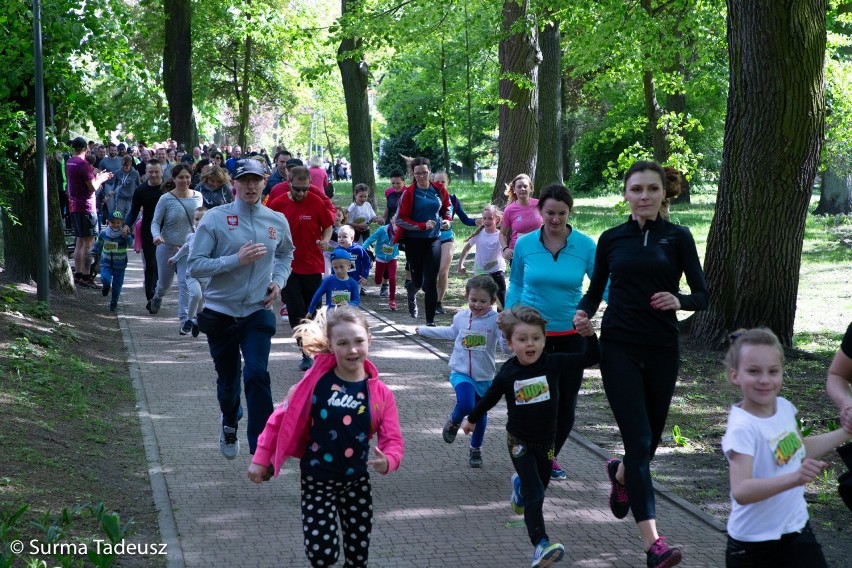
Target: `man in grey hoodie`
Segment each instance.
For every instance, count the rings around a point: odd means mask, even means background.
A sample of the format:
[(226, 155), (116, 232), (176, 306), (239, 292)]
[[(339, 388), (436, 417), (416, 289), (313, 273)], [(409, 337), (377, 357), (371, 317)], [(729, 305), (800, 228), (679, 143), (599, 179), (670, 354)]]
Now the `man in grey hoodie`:
[(251, 454), (255, 451), (257, 440), (273, 410), (270, 376), (267, 369), (272, 337), (276, 329), (276, 317), (270, 309), (290, 275), (294, 248), (288, 222), (284, 216), (261, 205), (261, 195), (264, 187), (263, 168), (259, 162), (249, 159), (237, 162), (233, 182), (237, 197), (234, 202), (211, 209), (198, 225), (188, 260), (189, 274), (195, 278), (211, 278), (205, 294), (205, 308), (198, 316), (199, 329), (206, 334), (217, 373), (217, 395), (222, 415), (219, 443), (222, 455), (231, 461), (239, 455), (237, 425), (242, 415), (240, 400), (241, 352), (244, 363), (243, 376), (247, 407), (247, 435)]

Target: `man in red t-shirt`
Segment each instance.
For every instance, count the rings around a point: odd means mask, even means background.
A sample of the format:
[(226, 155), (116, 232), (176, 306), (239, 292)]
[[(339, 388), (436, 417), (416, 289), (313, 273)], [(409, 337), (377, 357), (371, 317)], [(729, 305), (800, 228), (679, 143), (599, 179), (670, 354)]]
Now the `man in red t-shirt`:
[(92, 288), (97, 286), (94, 282), (89, 270), (90, 263), (89, 256), (97, 232), (96, 205), (95, 193), (102, 183), (112, 178), (112, 173), (105, 171), (95, 174), (92, 166), (86, 159), (87, 143), (81, 136), (69, 141), (75, 155), (68, 159), (65, 165), (69, 204), (69, 214), (75, 236), (74, 267), (74, 281), (77, 286)]
[[(320, 188), (311, 183), (309, 187), (309, 193), (319, 197), (334, 218), (336, 214), (336, 208), (334, 204), (325, 192), (323, 188)], [(282, 195), (290, 191), (289, 181), (284, 181), (273, 186), (268, 193), (268, 203)], [(290, 159), (286, 165), (288, 171), (296, 167), (303, 167), (303, 162), (298, 159)], [(310, 171), (306, 168), (304, 168), (308, 173), (310, 176)]]
[[(323, 253), (331, 236), (334, 216), (319, 197), (310, 191), (310, 174), (307, 168), (298, 166), (288, 169), (289, 184), (288, 191), (268, 201), (266, 206), (285, 215), (289, 224), (295, 248), (291, 274), (282, 293), (282, 301), (286, 303), (288, 310), (288, 319), (291, 327), (296, 327), (307, 314), (307, 309), (314, 294), (321, 284), (325, 269)], [(300, 370), (308, 370), (312, 365), (311, 358), (303, 353)]]

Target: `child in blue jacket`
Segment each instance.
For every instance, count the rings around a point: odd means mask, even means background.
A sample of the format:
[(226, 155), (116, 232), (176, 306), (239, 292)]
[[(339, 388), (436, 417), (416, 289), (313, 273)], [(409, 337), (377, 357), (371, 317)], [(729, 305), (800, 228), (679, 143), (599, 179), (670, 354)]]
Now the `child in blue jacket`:
[(123, 283), (128, 260), (127, 249), (132, 248), (134, 240), (130, 233), (129, 227), (124, 226), (124, 218), (121, 210), (116, 210), (108, 217), (108, 226), (100, 232), (93, 247), (93, 255), (100, 255), (100, 267), (102, 286), (101, 292), (104, 297), (112, 292), (109, 308), (110, 311), (116, 311)]
[(338, 228), (338, 243), (339, 247), (347, 251), (351, 255), (353, 262), (353, 266), (349, 271), (349, 275), (361, 288), (359, 293), (364, 294), (363, 286), (366, 284), (372, 264), (370, 257), (362, 247), (358, 244), (354, 243), (355, 231), (352, 226), (346, 225)]
[[(389, 284), (389, 299), (388, 306), (391, 311), (396, 311), (397, 307), (395, 302), (397, 261), (399, 254), (399, 246), (393, 240), (395, 228), (392, 222), (380, 228), (367, 239), (362, 246), (366, 250), (375, 245), (376, 266), (375, 271), (375, 283), (381, 286), (383, 291)], [(384, 275), (387, 271), (387, 282), (383, 283)]]

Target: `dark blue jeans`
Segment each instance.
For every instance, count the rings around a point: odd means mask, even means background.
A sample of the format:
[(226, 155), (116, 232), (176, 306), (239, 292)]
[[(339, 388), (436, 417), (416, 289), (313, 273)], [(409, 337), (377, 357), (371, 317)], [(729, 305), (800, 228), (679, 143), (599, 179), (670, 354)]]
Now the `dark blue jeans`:
[(808, 523), (801, 531), (782, 535), (779, 540), (758, 542), (743, 542), (729, 537), (726, 552), (726, 567), (731, 568), (797, 568), (806, 566), (810, 568), (823, 568), (828, 566), (821, 547), (816, 540)]
[(117, 303), (122, 289), (125, 276), (125, 268), (118, 269), (114, 269), (108, 266), (102, 264), (100, 269), (101, 281), (104, 286), (111, 286), (111, 300), (110, 304), (114, 307)]
[(507, 443), (511, 459), (520, 479), (521, 489), (525, 507), (524, 518), (530, 540), (534, 547), (543, 538), (548, 538), (545, 528), (543, 513), (543, 502), (546, 489), (550, 481), (554, 448), (553, 444), (529, 443), (518, 439), (507, 433)]
[[(220, 327), (212, 333), (206, 331), (210, 353), (214, 361), (217, 377), (217, 395), (225, 426), (235, 427), (242, 414), (240, 402), (241, 373), (243, 380), (248, 414), (247, 425), (247, 435), (251, 454), (255, 452), (257, 440), (273, 410), (270, 376), (267, 369), (272, 337), (276, 330), (276, 320), (271, 310), (261, 309), (243, 318), (235, 318), (205, 309), (204, 313), (218, 316)], [(241, 353), (244, 366), (241, 370)]]

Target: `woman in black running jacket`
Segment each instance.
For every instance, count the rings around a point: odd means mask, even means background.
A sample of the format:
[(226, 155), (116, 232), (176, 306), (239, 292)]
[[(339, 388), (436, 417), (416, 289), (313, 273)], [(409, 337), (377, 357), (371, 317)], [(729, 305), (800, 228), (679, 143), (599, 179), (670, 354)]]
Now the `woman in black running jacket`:
[[(578, 305), (574, 323), (578, 331), (591, 326), (589, 319), (597, 311), (608, 279), (610, 283), (608, 304), (602, 318), (600, 341), (601, 360), (600, 367), (606, 394), (622, 435), (625, 451), (624, 462), (614, 459), (607, 462), (607, 472), (611, 482), (610, 507), (616, 518), (624, 518), (632, 508), (647, 553), (649, 567), (677, 565), (681, 557), (680, 549), (669, 547), (657, 532), (650, 464), (663, 432), (679, 369), (679, 343), (676, 310), (705, 310), (708, 302), (705, 280), (692, 235), (687, 228), (668, 222), (666, 214), (669, 200), (680, 192), (680, 173), (652, 162), (635, 162), (625, 175), (624, 198), (630, 205), (631, 214), (627, 222), (604, 232), (598, 240), (594, 271), (588, 291)], [(691, 293), (679, 293), (679, 282), (684, 273)]]

